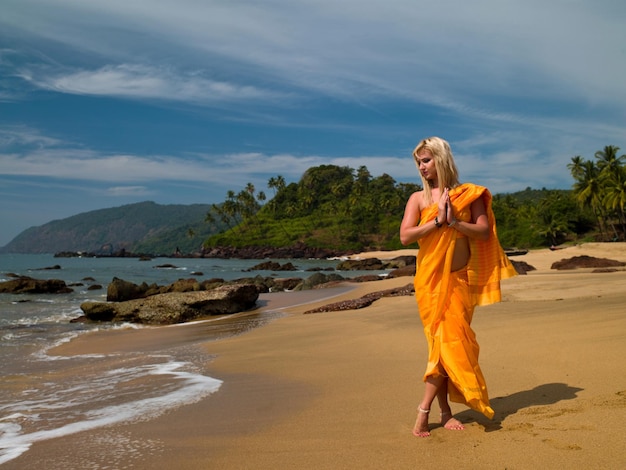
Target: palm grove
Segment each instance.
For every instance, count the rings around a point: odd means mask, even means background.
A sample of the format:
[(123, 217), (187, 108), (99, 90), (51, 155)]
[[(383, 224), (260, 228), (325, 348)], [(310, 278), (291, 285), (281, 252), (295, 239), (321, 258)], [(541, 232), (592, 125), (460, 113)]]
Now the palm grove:
[[(330, 165), (309, 168), (297, 183), (287, 184), (281, 175), (269, 179), (268, 186), (274, 196), (268, 200), (264, 191), (259, 191), (250, 183), (240, 192), (229, 191), (224, 202), (213, 205), (206, 221), (228, 228), (204, 242), (207, 247), (223, 246), (240, 247), (258, 246), (287, 247), (297, 244), (342, 250), (373, 250), (401, 248), (398, 232), (405, 204), (410, 194), (420, 189), (419, 184), (397, 183), (389, 174), (373, 177), (365, 166), (355, 169)], [(514, 193), (493, 195), (493, 207), (498, 223), (498, 234), (501, 244), (506, 247), (531, 248), (580, 241), (613, 241), (626, 239), (626, 221), (624, 209), (626, 202), (626, 155), (618, 156), (619, 147), (608, 146), (594, 154), (595, 160), (586, 160), (580, 156), (573, 157), (567, 166), (574, 180), (573, 190), (527, 189)]]

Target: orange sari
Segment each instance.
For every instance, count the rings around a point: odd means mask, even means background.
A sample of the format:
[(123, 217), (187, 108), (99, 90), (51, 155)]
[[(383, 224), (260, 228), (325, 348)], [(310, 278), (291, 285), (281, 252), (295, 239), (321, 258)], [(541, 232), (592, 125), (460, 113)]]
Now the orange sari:
[[(491, 205), (491, 194), (486, 188), (467, 183), (450, 190), (450, 200), (457, 220), (471, 221), (471, 204), (481, 196), (484, 201), (490, 228), (490, 237), (487, 241), (470, 239), (470, 258), (466, 269), (451, 273), (451, 264), (458, 233), (454, 228), (445, 226), (420, 239), (417, 260), (417, 270), (414, 282), (416, 298), (428, 345), (429, 357), (424, 379), (439, 374), (439, 364), (444, 368), (449, 378), (448, 389), (450, 400), (466, 405), (491, 419), (495, 413), (490, 406), (485, 380), (478, 364), (479, 347), (474, 333), (470, 326), (475, 306), (489, 304), (501, 301), (500, 280), (515, 276), (516, 271), (504, 253), (498, 241), (494, 216)], [(421, 212), (420, 225), (432, 221), (438, 213), (437, 203)]]

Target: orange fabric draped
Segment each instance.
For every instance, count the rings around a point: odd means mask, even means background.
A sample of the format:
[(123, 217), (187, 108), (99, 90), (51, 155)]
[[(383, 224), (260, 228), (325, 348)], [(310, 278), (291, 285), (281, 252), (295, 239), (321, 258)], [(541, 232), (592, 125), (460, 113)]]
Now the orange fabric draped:
[[(491, 205), (491, 194), (486, 188), (467, 183), (450, 190), (450, 199), (456, 219), (467, 221), (471, 219), (471, 204), (481, 196), (484, 200), (491, 234), (487, 241), (470, 239), (470, 258), (466, 269), (451, 273), (451, 264), (458, 233), (454, 228), (445, 226), (420, 239), (417, 260), (417, 270), (414, 283), (417, 302), (429, 348), (429, 356), (425, 378), (439, 374), (439, 365), (443, 366), (449, 378), (448, 387), (450, 400), (463, 403), (490, 418), (495, 414), (490, 406), (485, 380), (478, 364), (479, 347), (474, 333), (470, 326), (475, 306), (491, 304), (501, 300), (500, 280), (517, 275), (516, 271), (504, 253), (498, 241), (494, 216)], [(437, 203), (421, 212), (419, 225), (432, 221), (438, 213)]]

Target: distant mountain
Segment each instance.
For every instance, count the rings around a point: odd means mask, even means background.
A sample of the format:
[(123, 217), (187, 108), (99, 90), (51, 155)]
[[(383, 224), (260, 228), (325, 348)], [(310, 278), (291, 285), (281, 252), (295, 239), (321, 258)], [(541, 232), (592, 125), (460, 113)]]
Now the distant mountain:
[(142, 202), (117, 207), (86, 212), (25, 230), (4, 247), (0, 251), (7, 253), (55, 253), (65, 251), (78, 251), (105, 254), (125, 249), (128, 253), (173, 254), (177, 249), (183, 253), (197, 252), (208, 236), (220, 232), (222, 228), (213, 223), (205, 222), (206, 214), (212, 210), (210, 204), (177, 205), (160, 205), (153, 202)]

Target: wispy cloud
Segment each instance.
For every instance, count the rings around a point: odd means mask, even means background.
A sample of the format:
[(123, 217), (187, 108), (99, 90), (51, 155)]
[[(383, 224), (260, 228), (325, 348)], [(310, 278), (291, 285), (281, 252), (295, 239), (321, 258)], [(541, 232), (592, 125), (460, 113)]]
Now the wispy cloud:
[(151, 191), (144, 186), (115, 186), (107, 188), (107, 193), (112, 196), (117, 197), (126, 197), (130, 196), (135, 197), (139, 196), (141, 197), (153, 195), (155, 191)]
[[(626, 100), (621, 78), (626, 72), (626, 60), (615, 62), (614, 57), (623, 57), (625, 7), (618, 1), (601, 4), (594, 2), (498, 2), (482, 0), (469, 4), (461, 0), (418, 4), (410, 0), (352, 2), (344, 1), (238, 3), (236, 9), (219, 1), (198, 2), (191, 0), (151, 2), (146, 0), (97, 2), (9, 0), (4, 20), (13, 27), (63, 43), (74, 49), (98, 54), (108, 65), (37, 80), (38, 84), (63, 92), (143, 97), (161, 97), (171, 94), (172, 99), (194, 99), (201, 97), (265, 96), (268, 91), (254, 87), (252, 78), (331, 96), (355, 99), (384, 94), (443, 103), (464, 102), (473, 107), (470, 95), (482, 94), (483, 107), (487, 96), (510, 95), (523, 99), (531, 93), (549, 99), (567, 100), (572, 94), (588, 102), (610, 104), (610, 100)], [(185, 76), (166, 67), (174, 66), (181, 69), (204, 62), (199, 77)], [(250, 84), (211, 78), (211, 73), (219, 69), (221, 76), (248, 76)], [(493, 107), (499, 109), (497, 101), (490, 100)]]
[[(398, 181), (418, 181), (417, 171), (410, 155), (380, 156), (365, 155), (328, 157), (318, 155), (268, 154), (256, 152), (244, 152), (224, 154), (191, 154), (184, 156), (158, 155), (109, 154), (62, 143), (56, 139), (47, 138), (32, 130), (22, 129), (16, 135), (23, 140), (37, 144), (22, 153), (7, 153), (0, 144), (0, 175), (19, 177), (34, 177), (82, 182), (119, 183), (106, 188), (106, 194), (113, 196), (150, 196), (160, 182), (174, 182), (182, 184), (202, 184), (220, 188), (219, 194), (241, 187), (247, 182), (252, 182), (264, 188), (270, 176), (282, 175), (289, 181), (297, 181), (308, 168), (325, 164), (357, 168), (365, 165), (373, 176), (388, 174)], [(514, 136), (490, 135), (485, 134), (476, 142), (464, 141), (455, 153), (461, 172), (465, 179), (487, 185), (495, 192), (504, 192), (521, 189), (529, 185), (527, 181), (534, 181), (536, 185), (549, 187), (558, 181), (560, 186), (569, 185), (566, 164), (574, 154), (556, 153), (541, 161), (541, 171), (537, 171), (537, 150), (512, 150), (481, 153), (480, 146), (491, 145), (504, 139), (514, 140)], [(18, 137), (8, 138), (0, 132), (0, 142), (11, 142)]]
[(204, 78), (200, 73), (180, 73), (169, 68), (134, 64), (121, 64), (117, 65), (108, 65), (95, 70), (83, 70), (67, 72), (60, 72), (50, 77), (50, 71), (43, 73), (31, 70), (21, 72), (21, 77), (41, 89), (62, 93), (86, 95), (121, 97), (137, 99), (155, 99), (169, 101), (201, 102), (267, 100), (285, 98), (287, 94), (259, 88), (255, 86), (238, 84)]

